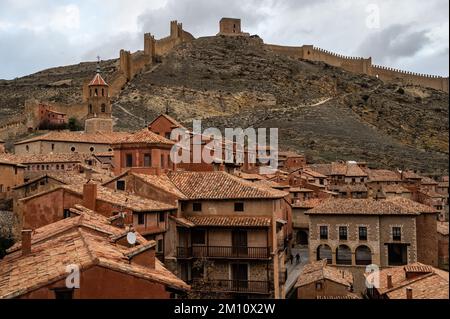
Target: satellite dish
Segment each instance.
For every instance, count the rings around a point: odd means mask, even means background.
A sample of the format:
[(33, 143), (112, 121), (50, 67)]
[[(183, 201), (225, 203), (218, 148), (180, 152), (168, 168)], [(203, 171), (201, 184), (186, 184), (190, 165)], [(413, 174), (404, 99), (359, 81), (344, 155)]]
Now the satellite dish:
[(129, 244), (134, 245), (136, 242), (136, 234), (133, 232), (128, 232), (127, 235), (127, 240)]

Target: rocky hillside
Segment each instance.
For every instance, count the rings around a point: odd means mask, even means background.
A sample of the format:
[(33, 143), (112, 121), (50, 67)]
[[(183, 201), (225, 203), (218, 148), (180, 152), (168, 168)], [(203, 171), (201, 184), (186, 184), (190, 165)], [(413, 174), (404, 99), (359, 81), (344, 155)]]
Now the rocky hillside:
[[(129, 82), (114, 101), (114, 115), (117, 119), (116, 129), (132, 130), (143, 126), (160, 113), (168, 109), (171, 115), (188, 125), (193, 118), (204, 118), (204, 126), (231, 127), (278, 127), (280, 131), (280, 144), (285, 148), (305, 153), (311, 161), (350, 160), (364, 160), (375, 166), (385, 166), (393, 168), (415, 168), (425, 172), (437, 174), (448, 171), (448, 96), (443, 92), (398, 84), (385, 84), (377, 79), (363, 75), (357, 75), (324, 64), (292, 59), (267, 51), (259, 37), (245, 38), (205, 37), (180, 46), (160, 63), (145, 70)], [(74, 79), (81, 65), (55, 69), (66, 74), (50, 79), (54, 81), (69, 78)], [(81, 85), (76, 94), (73, 88), (60, 89), (54, 97), (63, 99), (81, 98)], [(23, 94), (17, 93), (16, 100), (0, 97), (0, 110), (14, 104), (18, 108)], [(32, 86), (32, 95), (48, 94), (55, 88)], [(117, 61), (108, 61), (111, 71), (115, 66)], [(4, 86), (0, 83), (0, 92), (4, 93)]]

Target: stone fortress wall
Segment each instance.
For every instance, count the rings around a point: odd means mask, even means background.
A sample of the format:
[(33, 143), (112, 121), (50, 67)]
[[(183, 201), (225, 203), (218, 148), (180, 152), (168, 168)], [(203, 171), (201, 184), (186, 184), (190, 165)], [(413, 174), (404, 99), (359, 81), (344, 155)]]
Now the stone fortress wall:
[(323, 62), (333, 66), (340, 67), (348, 71), (377, 77), (381, 80), (387, 82), (403, 82), (404, 84), (415, 85), (441, 90), (448, 93), (449, 91), (449, 78), (424, 74), (420, 74), (372, 64), (372, 58), (353, 57), (345, 56), (338, 54), (309, 45), (294, 47), (265, 44), (266, 48), (276, 53), (292, 57), (306, 60)]
[[(284, 46), (269, 44), (263, 44), (267, 49), (275, 53), (299, 59), (323, 62), (333, 66), (340, 67), (351, 72), (377, 77), (381, 80), (387, 82), (399, 82), (409, 85), (417, 85), (443, 91), (449, 93), (449, 78), (415, 73), (372, 64), (372, 59), (368, 58), (343, 56), (311, 45), (295, 46)], [(170, 35), (158, 40), (150, 33), (144, 33), (144, 50), (132, 52), (121, 49), (117, 69), (108, 79), (110, 87), (110, 94), (112, 98), (116, 97), (125, 85), (136, 75), (168, 54), (179, 44), (195, 40), (194, 36), (183, 29), (183, 25), (175, 21), (170, 21)], [(23, 134), (33, 127), (32, 123), (35, 123), (34, 115), (39, 102), (31, 101), (25, 105), (25, 115), (19, 120), (10, 121), (0, 125), (0, 138), (8, 138), (19, 134)], [(83, 86), (83, 101), (75, 105), (51, 103), (53, 109), (67, 114), (68, 119), (73, 116), (80, 120), (84, 119), (87, 113), (88, 85), (90, 79), (85, 79)], [(240, 19), (224, 18), (220, 22), (220, 31), (217, 36), (249, 36), (249, 34), (242, 31)]]

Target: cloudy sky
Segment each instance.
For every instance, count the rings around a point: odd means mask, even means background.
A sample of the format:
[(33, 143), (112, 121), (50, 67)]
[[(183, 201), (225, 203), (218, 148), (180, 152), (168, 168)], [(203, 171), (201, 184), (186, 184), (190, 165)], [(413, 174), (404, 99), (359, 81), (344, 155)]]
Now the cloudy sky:
[(216, 34), (218, 30), (218, 22), (222, 16), (241, 18), (244, 31), (259, 35), (267, 43), (290, 45), (310, 44), (345, 55), (372, 57), (374, 63), (417, 72), (448, 76), (449, 71), (449, 0), (443, 0), (225, 0), (79, 0), (0, 0), (0, 79), (11, 79), (51, 67), (95, 60), (98, 54), (104, 59), (117, 57), (121, 48), (134, 51), (143, 48), (143, 32), (151, 32), (158, 38), (168, 35), (170, 19), (182, 22), (185, 29), (197, 37)]

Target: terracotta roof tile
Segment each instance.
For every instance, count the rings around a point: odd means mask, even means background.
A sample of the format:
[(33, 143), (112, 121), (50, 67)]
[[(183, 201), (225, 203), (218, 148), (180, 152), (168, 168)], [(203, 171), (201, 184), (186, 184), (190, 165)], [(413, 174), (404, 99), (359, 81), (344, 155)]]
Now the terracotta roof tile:
[(400, 175), (395, 172), (390, 170), (380, 169), (376, 170), (372, 169), (368, 169), (368, 177), (370, 182), (400, 182), (401, 180), (399, 176)]
[(319, 260), (305, 265), (296, 283), (295, 287), (300, 287), (325, 279), (332, 281), (345, 286), (350, 287), (353, 283), (353, 276), (350, 271), (341, 270), (331, 266), (328, 266), (326, 260)]
[(154, 133), (147, 128), (143, 129), (128, 135), (114, 142), (116, 143), (113, 144), (135, 143), (158, 144), (174, 145), (175, 143), (173, 141), (169, 140), (164, 137)]
[(382, 187), (382, 191), (385, 193), (393, 193), (398, 194), (407, 193), (411, 193), (411, 191), (404, 187), (400, 185), (396, 184), (389, 184), (387, 185), (383, 185)]
[(360, 215), (358, 214), (367, 215), (418, 215), (422, 213), (431, 213), (435, 211), (432, 208), (402, 197), (393, 197), (385, 200), (365, 199), (328, 199), (311, 210), (305, 213), (313, 215), (318, 214), (335, 215), (333, 214), (342, 215)]
[(159, 175), (152, 175), (136, 173), (132, 173), (132, 176), (133, 175), (145, 182), (158, 188), (168, 193), (170, 193), (174, 195), (180, 199), (187, 199), (187, 198), (172, 182), (167, 175), (163, 174)]
[(54, 131), (46, 134), (17, 142), (15, 145), (18, 145), (35, 141), (42, 141), (71, 142), (82, 143), (105, 144), (111, 144), (115, 141), (122, 139), (130, 134), (126, 132), (117, 132), (105, 133), (101, 132), (93, 133), (89, 134), (84, 132), (60, 131)]
[(169, 172), (167, 175), (174, 185), (186, 196), (190, 199), (262, 199), (266, 198), (268, 199), (281, 198), (288, 195), (288, 193), (259, 185), (256, 183), (249, 182), (225, 172)]
[(89, 86), (108, 86), (108, 84), (106, 82), (98, 72), (91, 81), (90, 80)]
[(238, 216), (189, 216), (185, 218), (197, 226), (201, 226), (232, 227), (269, 227), (271, 223), (270, 218), (266, 217), (260, 217)]
[[(116, 233), (124, 230), (109, 225), (107, 219), (93, 212), (83, 209), (78, 217), (69, 218), (36, 230), (32, 235), (32, 247), (30, 255), (22, 256), (20, 252), (11, 252), (0, 263), (0, 298), (13, 298), (47, 285), (57, 280), (67, 277), (66, 266), (70, 264), (77, 264), (81, 271), (95, 265), (104, 267), (146, 280), (157, 282), (176, 289), (186, 290), (190, 287), (169, 271), (157, 260), (154, 269), (130, 263), (127, 256), (133, 249), (112, 243), (107, 236), (101, 234), (106, 233)], [(146, 246), (151, 244), (140, 235), (138, 241)], [(94, 232), (90, 231), (93, 222), (97, 228)]]

